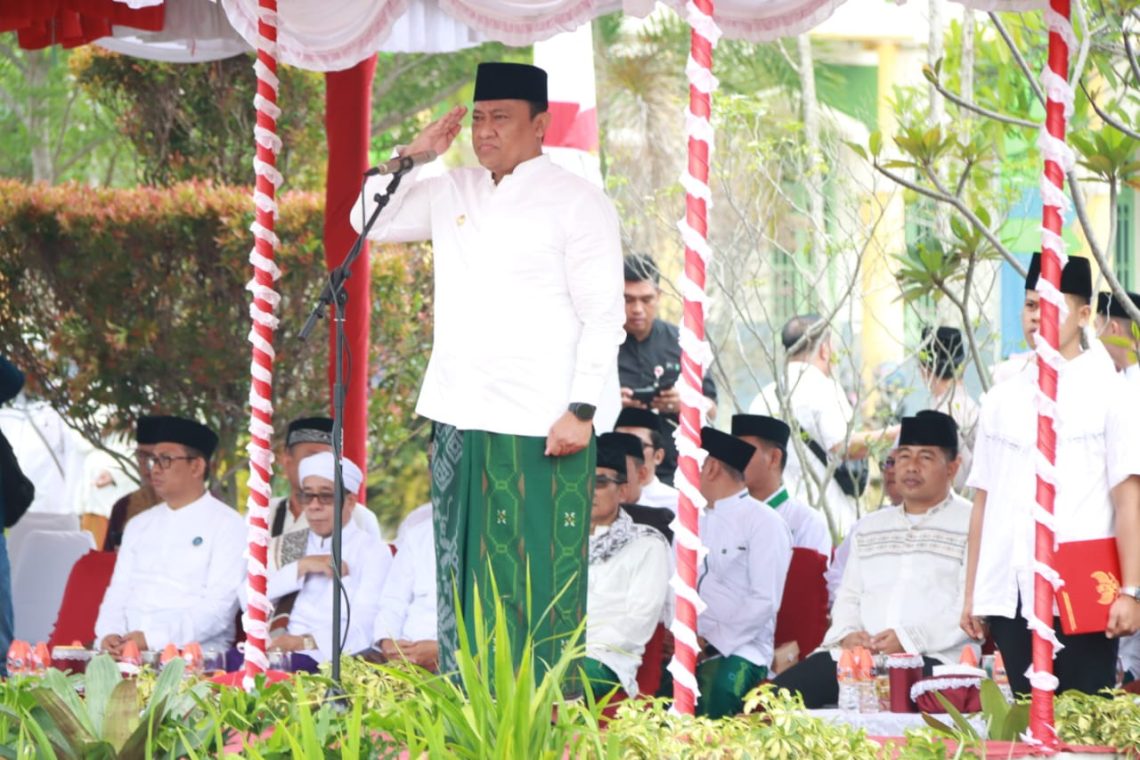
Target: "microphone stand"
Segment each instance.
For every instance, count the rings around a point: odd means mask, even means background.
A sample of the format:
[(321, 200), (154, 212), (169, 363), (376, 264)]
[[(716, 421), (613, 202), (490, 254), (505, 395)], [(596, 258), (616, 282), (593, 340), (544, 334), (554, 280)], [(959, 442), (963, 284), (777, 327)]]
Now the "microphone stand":
[[(320, 319), (324, 318), (326, 309), (331, 305), (335, 307), (335, 377), (333, 393), (333, 420), (332, 441), (334, 461), (334, 513), (331, 552), (334, 590), (332, 609), (332, 644), (331, 677), (337, 689), (341, 681), (340, 662), (343, 646), (341, 624), (341, 606), (343, 587), (341, 575), (342, 559), (342, 520), (344, 496), (343, 479), (340, 464), (342, 456), (342, 437), (346, 382), (343, 376), (343, 359), (345, 351), (345, 311), (348, 295), (345, 284), (351, 273), (351, 268), (364, 246), (367, 236), (404, 176), (412, 167), (410, 163), (394, 172), (385, 192), (374, 196), (375, 208), (365, 223), (359, 236), (341, 264), (330, 272), (323, 290), (299, 335), (301, 341), (306, 340)], [(343, 697), (343, 691), (332, 695)]]

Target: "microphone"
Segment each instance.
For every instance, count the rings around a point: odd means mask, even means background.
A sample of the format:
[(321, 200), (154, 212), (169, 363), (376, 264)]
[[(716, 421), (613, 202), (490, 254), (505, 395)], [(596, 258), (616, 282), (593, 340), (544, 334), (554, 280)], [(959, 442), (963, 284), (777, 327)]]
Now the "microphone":
[(430, 150), (395, 157), (367, 170), (363, 176), (370, 176), (406, 173), (417, 166), (432, 162), (437, 158), (437, 152)]

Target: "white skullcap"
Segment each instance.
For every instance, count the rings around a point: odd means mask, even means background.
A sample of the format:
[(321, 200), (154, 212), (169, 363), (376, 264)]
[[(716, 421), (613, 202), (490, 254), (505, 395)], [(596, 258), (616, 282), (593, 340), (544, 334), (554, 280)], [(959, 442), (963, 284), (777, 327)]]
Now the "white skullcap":
[[(320, 477), (330, 481), (335, 481), (334, 458), (332, 452), (322, 452), (307, 457), (300, 462), (299, 469), (299, 477), (302, 482), (309, 476)], [(346, 458), (341, 458), (341, 464), (343, 485), (349, 493), (357, 493), (363, 481), (363, 473), (355, 463)]]

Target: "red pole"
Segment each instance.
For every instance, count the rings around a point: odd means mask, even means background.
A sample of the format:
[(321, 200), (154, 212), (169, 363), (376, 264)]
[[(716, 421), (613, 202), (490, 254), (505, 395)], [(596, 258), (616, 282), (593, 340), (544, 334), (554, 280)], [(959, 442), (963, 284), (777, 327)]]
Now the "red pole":
[[(326, 128), (328, 155), (324, 237), (326, 264), (330, 270), (340, 265), (357, 237), (349, 222), (349, 214), (361, 191), (362, 174), (369, 166), (370, 123), (372, 83), (377, 61), (376, 56), (371, 56), (348, 69), (326, 73)], [(366, 245), (353, 265), (347, 284), (346, 337), (351, 355), (351, 365), (345, 367), (346, 396), (345, 401), (343, 453), (367, 474), (368, 395), (370, 379), (370, 259)], [(329, 357), (335, 356), (333, 325), (330, 319)], [(336, 370), (330, 359), (329, 372), (330, 400)], [(363, 499), (365, 485), (357, 496)]]
[(698, 616), (705, 606), (697, 593), (698, 566), (706, 551), (699, 538), (699, 515), (706, 502), (699, 492), (700, 464), (703, 459), (700, 436), (707, 406), (702, 393), (703, 375), (712, 357), (705, 339), (703, 306), (706, 282), (706, 265), (712, 254), (708, 245), (709, 167), (712, 140), (711, 115), (711, 94), (717, 85), (712, 73), (712, 53), (720, 34), (713, 20), (713, 0), (695, 0), (686, 6), (691, 29), (690, 60), (686, 68), (689, 76), (689, 110), (685, 117), (688, 136), (688, 166), (682, 181), (686, 189), (686, 217), (679, 225), (685, 244), (684, 273), (680, 282), (684, 302), (681, 332), (680, 426), (677, 432), (679, 459), (676, 479), (680, 495), (675, 525), (677, 569), (673, 584), (676, 592), (676, 615), (672, 628), (676, 641), (674, 657), (669, 669), (674, 677), (674, 712), (693, 715), (699, 693), (696, 681), (697, 635)]
[[(1056, 463), (1056, 438), (1054, 413), (1057, 396), (1060, 309), (1065, 305), (1060, 292), (1061, 272), (1066, 258), (1061, 244), (1063, 191), (1066, 156), (1064, 145), (1066, 126), (1066, 104), (1055, 99), (1055, 88), (1046, 88), (1048, 92), (1045, 127), (1048, 136), (1043, 138), (1045, 183), (1056, 188), (1056, 193), (1044, 193), (1041, 271), (1038, 290), (1042, 291), (1040, 333), (1037, 355), (1039, 394), (1051, 403), (1039, 404), (1037, 446), (1045, 466), (1038, 465), (1036, 493), (1039, 509), (1035, 531), (1035, 570), (1032, 636), (1031, 704), (1029, 732), (1046, 752), (1055, 752), (1059, 745), (1054, 725), (1054, 693), (1056, 686), (1053, 667), (1056, 645), (1052, 631), (1054, 596), (1053, 579), (1047, 574), (1053, 571), (1055, 541), (1053, 519), (1056, 488), (1053, 474)], [(1067, 84), (1069, 71), (1070, 0), (1052, 0), (1046, 16), (1049, 23), (1049, 69), (1056, 78)]]
[(279, 272), (274, 261), (277, 240), (274, 231), (277, 212), (276, 193), (282, 179), (275, 166), (280, 141), (276, 133), (277, 107), (276, 0), (259, 0), (258, 49), (255, 67), (258, 76), (255, 137), (256, 147), (254, 202), (255, 206), (254, 249), (251, 253), (254, 277), (248, 288), (253, 294), (250, 341), (253, 345), (251, 369), (250, 470), (250, 494), (247, 504), (249, 536), (248, 585), (248, 608), (243, 620), (246, 636), (243, 686), (252, 689), (254, 676), (265, 671), (268, 665), (265, 653), (268, 636), (268, 616), (272, 609), (266, 596), (269, 499), (273, 457), (271, 447), (273, 433), (272, 372), (274, 359), (273, 340), (277, 319), (273, 314), (280, 298), (273, 288)]

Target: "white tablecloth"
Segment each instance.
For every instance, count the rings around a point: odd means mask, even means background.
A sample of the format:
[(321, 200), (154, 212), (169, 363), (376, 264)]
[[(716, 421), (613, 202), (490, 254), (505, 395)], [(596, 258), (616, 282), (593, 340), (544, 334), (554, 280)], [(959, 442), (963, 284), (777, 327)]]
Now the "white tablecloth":
[[(890, 712), (862, 713), (832, 709), (817, 709), (808, 711), (810, 715), (834, 724), (846, 724), (858, 728), (865, 729), (868, 735), (886, 737), (903, 736), (907, 729), (922, 728), (927, 725), (919, 713), (894, 713)], [(981, 715), (967, 716), (971, 724), (980, 734), (985, 735), (986, 728)], [(952, 727), (954, 721), (948, 714), (936, 714), (931, 716)]]

